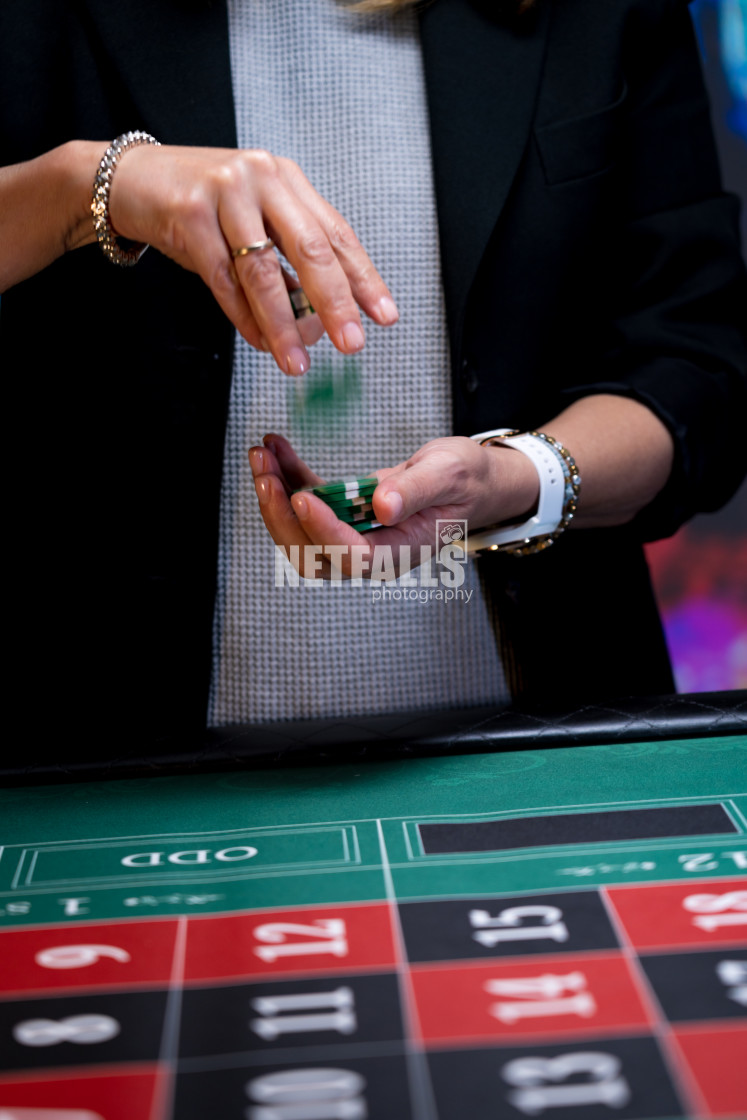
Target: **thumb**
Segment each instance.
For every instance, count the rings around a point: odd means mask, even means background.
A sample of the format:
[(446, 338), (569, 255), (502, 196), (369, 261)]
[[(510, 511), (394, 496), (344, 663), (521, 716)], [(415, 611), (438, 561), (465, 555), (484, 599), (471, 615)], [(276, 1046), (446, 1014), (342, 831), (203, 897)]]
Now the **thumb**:
[(374, 507), (378, 518), (384, 525), (394, 525), (420, 511), (440, 504), (447, 499), (447, 480), (445, 472), (435, 469), (433, 462), (425, 458), (419, 462), (404, 464), (386, 477), (378, 486), (374, 496)]

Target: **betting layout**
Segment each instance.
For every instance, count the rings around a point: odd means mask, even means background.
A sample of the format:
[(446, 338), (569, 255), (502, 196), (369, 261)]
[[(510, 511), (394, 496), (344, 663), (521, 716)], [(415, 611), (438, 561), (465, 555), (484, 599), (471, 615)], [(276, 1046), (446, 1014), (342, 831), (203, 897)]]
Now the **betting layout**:
[[(465, 1116), (636, 1119), (747, 1117), (747, 831), (745, 790), (737, 787), (740, 756), (723, 752), (716, 779), (693, 743), (645, 768), (630, 767), (626, 796), (600, 802), (606, 783), (619, 792), (622, 748), (408, 761), (403, 764), (267, 774), (208, 776), (12, 792), (1, 862), (0, 1120), (332, 1120), (464, 1120)], [(95, 824), (158, 821), (158, 831), (97, 830)]]

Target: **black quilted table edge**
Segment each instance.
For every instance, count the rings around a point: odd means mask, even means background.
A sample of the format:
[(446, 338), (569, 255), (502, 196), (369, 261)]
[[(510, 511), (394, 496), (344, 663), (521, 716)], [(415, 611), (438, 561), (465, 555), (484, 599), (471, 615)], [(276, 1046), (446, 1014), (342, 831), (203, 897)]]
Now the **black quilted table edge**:
[(624, 698), (567, 709), (498, 709), (486, 707), (444, 711), (415, 711), (333, 720), (282, 721), (262, 724), (237, 725), (208, 730), (202, 740), (163, 739), (145, 753), (140, 749), (109, 751), (107, 729), (66, 737), (65, 743), (34, 742), (33, 734), (26, 735), (23, 754), (3, 760), (0, 770), (3, 785), (137, 776), (272, 765), (316, 764), (467, 753), (741, 735), (747, 740), (747, 690), (740, 691)]

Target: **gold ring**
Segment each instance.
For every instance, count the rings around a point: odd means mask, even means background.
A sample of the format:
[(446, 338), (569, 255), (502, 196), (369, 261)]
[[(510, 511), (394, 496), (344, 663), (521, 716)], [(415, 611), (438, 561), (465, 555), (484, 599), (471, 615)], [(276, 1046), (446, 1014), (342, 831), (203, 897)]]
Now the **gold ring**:
[(274, 242), (270, 237), (232, 250), (231, 254), (233, 259), (245, 256), (256, 252), (260, 252), (274, 247)]

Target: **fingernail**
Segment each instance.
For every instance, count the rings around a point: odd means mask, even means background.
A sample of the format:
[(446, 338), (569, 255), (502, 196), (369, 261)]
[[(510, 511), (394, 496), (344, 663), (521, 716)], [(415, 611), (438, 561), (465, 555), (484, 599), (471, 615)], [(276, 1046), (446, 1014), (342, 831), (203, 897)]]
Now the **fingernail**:
[(396, 521), (401, 517), (403, 510), (403, 498), (396, 492), (390, 492), (385, 496), (389, 507), (389, 515), (390, 519)]
[(300, 520), (304, 520), (308, 515), (308, 504), (305, 498), (298, 495), (294, 495), (292, 502), (294, 511)]
[(264, 336), (260, 336), (259, 343), (259, 348), (264, 352), (269, 352), (270, 350), (269, 344)]
[(395, 303), (388, 295), (378, 300), (377, 309), (379, 313), (379, 317), (385, 324), (391, 324), (396, 323), (399, 317), (399, 313)]
[(365, 337), (360, 325), (354, 322), (350, 322), (345, 325), (342, 330), (342, 335), (345, 345), (345, 349), (349, 352), (353, 352), (361, 350), (365, 344)]
[(307, 353), (302, 348), (294, 347), (288, 354), (286, 360), (286, 369), (287, 373), (293, 376), (301, 375), (307, 372), (310, 364)]
[(265, 462), (262, 450), (256, 448), (251, 448), (249, 454), (249, 458), (251, 469), (255, 475), (259, 475), (265, 473)]
[(255, 484), (255, 486), (259, 502), (261, 506), (265, 506), (270, 501), (270, 487), (268, 479), (259, 479)]

